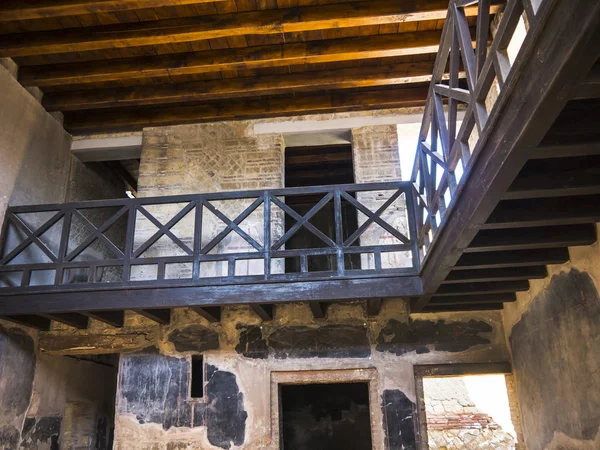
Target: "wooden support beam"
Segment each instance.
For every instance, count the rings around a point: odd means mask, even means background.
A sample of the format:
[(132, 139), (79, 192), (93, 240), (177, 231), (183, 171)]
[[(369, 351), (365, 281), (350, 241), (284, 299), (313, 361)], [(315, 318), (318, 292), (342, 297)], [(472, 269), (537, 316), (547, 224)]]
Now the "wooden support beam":
[(264, 321), (269, 321), (273, 320), (274, 314), (274, 305), (270, 304), (249, 304), (254, 313), (260, 317)]
[(53, 314), (39, 314), (44, 317), (51, 320), (56, 321), (75, 328), (80, 329), (86, 329), (89, 324), (89, 318), (82, 314), (76, 313), (57, 313)]
[(516, 267), (485, 269), (461, 270), (450, 272), (446, 279), (441, 285), (450, 284), (480, 282), (505, 281), (527, 280), (536, 279), (545, 279), (548, 275), (547, 266), (532, 266), (530, 267)]
[(575, 99), (581, 99), (600, 98), (600, 63), (596, 63), (582, 82), (576, 87)]
[(600, 155), (584, 156), (562, 158), (536, 159), (529, 161), (511, 185), (503, 199), (516, 199), (550, 197), (579, 195), (600, 194)]
[(546, 145), (538, 147), (535, 152), (531, 155), (531, 159), (537, 159), (558, 158), (582, 156), (595, 155), (600, 155), (600, 142), (588, 142), (584, 143), (561, 145), (560, 144), (554, 145)]
[(312, 113), (327, 113), (360, 110), (423, 106), (429, 90), (425, 87), (421, 88), (400, 88), (378, 91), (369, 91), (344, 93), (343, 91), (324, 95), (298, 96), (291, 98), (277, 98), (254, 100), (225, 101), (220, 103), (164, 107), (159, 108), (112, 111), (108, 110), (90, 111), (83, 113), (69, 113), (65, 115), (65, 129), (74, 134), (90, 133), (102, 131), (138, 130), (148, 126), (160, 126), (222, 120), (240, 120)]
[(170, 323), (171, 315), (171, 309), (136, 309), (135, 312), (141, 315), (162, 325), (167, 325)]
[(306, 92), (315, 90), (332, 89), (362, 88), (426, 82), (430, 81), (433, 68), (432, 61), (384, 66), (363, 67), (256, 77), (250, 77), (176, 84), (137, 86), (119, 89), (100, 89), (51, 93), (44, 95), (43, 104), (48, 111), (73, 111), (91, 109), (123, 107), (189, 102), (210, 101), (227, 98), (243, 96), (273, 95), (291, 92)]
[[(577, 144), (595, 142), (600, 142), (600, 129), (598, 128), (596, 118), (600, 112), (600, 98), (591, 98), (582, 100), (572, 99), (569, 101), (556, 119), (552, 126), (541, 142), (541, 146), (552, 145), (558, 145)], [(578, 84), (582, 74), (580, 74), (565, 87), (564, 97), (576, 95)], [(590, 58), (598, 58), (593, 48), (590, 48)], [(580, 70), (584, 72), (587, 68), (583, 67)]]
[(8, 321), (27, 327), (35, 329), (42, 331), (48, 331), (50, 328), (51, 320), (45, 317), (40, 316), (36, 315), (16, 315), (14, 316), (1, 316), (0, 319)]
[(433, 296), (429, 305), (450, 305), (473, 304), (480, 304), (497, 303), (512, 302), (516, 302), (516, 294), (513, 292), (505, 292), (503, 293), (487, 293), (465, 296), (461, 295), (451, 296)]
[(153, 337), (152, 333), (140, 332), (124, 333), (120, 332), (116, 333), (97, 333), (90, 331), (83, 334), (62, 334), (46, 333), (39, 336), (39, 348), (42, 353), (54, 355), (80, 355), (103, 354), (111, 354), (124, 352), (139, 351), (149, 347), (153, 345)]
[(433, 297), (454, 296), (469, 296), (481, 294), (504, 293), (511, 293), (529, 290), (529, 282), (525, 280), (520, 281), (504, 281), (465, 283), (449, 284), (442, 284)]
[(57, 0), (40, 0), (34, 1), (8, 0), (4, 0), (0, 6), (0, 22), (9, 21), (17, 21), (79, 15), (105, 13), (116, 12), (148, 8), (152, 8), (169, 7), (199, 3), (204, 3), (222, 0)]
[(314, 318), (317, 319), (322, 319), (326, 318), (327, 310), (327, 304), (323, 302), (310, 302), (309, 305), (311, 309)]
[(500, 229), (494, 230), (480, 230), (466, 250), (465, 253), (546, 248), (568, 247), (594, 244), (597, 239), (596, 224), (581, 224), (557, 226)]
[(23, 67), (19, 68), (19, 81), (25, 86), (35, 86), (42, 87), (68, 85), (81, 85), (111, 81), (154, 78), (219, 72), (243, 69), (255, 69), (306, 64), (329, 63), (363, 59), (380, 58), (435, 53), (438, 48), (442, 32), (434, 30), (385, 35), (314, 41), (287, 44), (161, 55), (149, 57), (126, 58), (113, 60), (91, 61), (84, 63), (69, 63)]
[(100, 304), (105, 311), (129, 309), (137, 312), (151, 308), (202, 307), (235, 304), (269, 303), (274, 304), (290, 302), (315, 301), (344, 301), (366, 299), (377, 297), (385, 298), (396, 297), (412, 297), (422, 295), (423, 291), (420, 277), (415, 276), (400, 276), (384, 278), (333, 280), (277, 283), (160, 288), (92, 291), (13, 295), (0, 295), (0, 316), (37, 313), (51, 313), (67, 311), (78, 312), (96, 310)]
[(580, 196), (513, 200), (502, 200), (482, 227), (483, 229), (531, 227), (585, 223), (600, 221), (600, 195), (584, 195)]
[(383, 303), (383, 299), (379, 298), (374, 298), (376, 299), (371, 299), (367, 300), (367, 309), (366, 307), (367, 316), (372, 317), (378, 316), (380, 312)]
[(569, 261), (569, 252), (567, 248), (554, 248), (552, 249), (522, 250), (475, 253), (467, 253), (463, 254), (456, 264), (454, 270), (477, 269), (484, 269), (506, 267), (513, 267), (532, 266), (554, 264), (562, 264)]
[(446, 305), (439, 304), (435, 305), (427, 305), (423, 312), (432, 313), (440, 312), (473, 311), (480, 311), (503, 310), (503, 303), (480, 303), (478, 304), (468, 304)]
[(221, 321), (222, 313), (222, 308), (219, 306), (215, 306), (211, 307), (192, 307), (191, 309), (205, 319), (210, 322), (217, 323)]
[(88, 311), (80, 313), (90, 318), (100, 321), (117, 328), (123, 327), (124, 323), (124, 311)]
[[(425, 2), (418, 0), (397, 1), (393, 0), (373, 0), (368, 2), (359, 2), (233, 13), (210, 16), (200, 16), (80, 28), (29, 33), (24, 40), (22, 35), (4, 35), (0, 43), (0, 57), (18, 57), (155, 45), (165, 45), (254, 34), (261, 35), (288, 33), (300, 33), (309, 31), (421, 21), (426, 20), (445, 20), (447, 13), (447, 0), (433, 0)], [(477, 7), (471, 7), (466, 11), (469, 16), (477, 15)]]

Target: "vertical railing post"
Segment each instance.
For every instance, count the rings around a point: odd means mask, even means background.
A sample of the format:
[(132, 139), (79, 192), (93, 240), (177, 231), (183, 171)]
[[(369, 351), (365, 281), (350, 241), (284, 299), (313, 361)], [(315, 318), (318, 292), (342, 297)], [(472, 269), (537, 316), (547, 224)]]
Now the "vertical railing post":
[(343, 221), (341, 197), (341, 193), (340, 188), (336, 188), (334, 194), (334, 208), (335, 230), (335, 238), (337, 257), (337, 271), (338, 275), (343, 276), (345, 272), (345, 266), (343, 234)]
[(203, 211), (204, 205), (203, 201), (201, 197), (198, 197), (194, 200), (195, 204), (194, 237), (193, 256), (193, 266), (192, 279), (195, 281), (199, 280), (200, 276), (200, 260), (202, 236), (203, 218)]
[(73, 212), (73, 208), (67, 207), (64, 209), (63, 222), (63, 226), (61, 232), (57, 257), (57, 262), (55, 276), (55, 285), (58, 286), (63, 283), (64, 263), (65, 258), (67, 255), (71, 224)]
[(137, 210), (135, 200), (131, 200), (128, 205), (127, 220), (126, 242), (125, 242), (123, 266), (123, 277), (122, 282), (126, 283), (130, 281), (131, 269), (131, 259), (133, 252), (135, 229), (136, 212)]
[(269, 280), (271, 275), (271, 200), (269, 191), (265, 190), (263, 194), (264, 222), (263, 224), (264, 228), (264, 245), (264, 274), (265, 280)]
[(419, 243), (417, 227), (417, 192), (413, 184), (405, 188), (405, 194), (407, 205), (408, 217), (409, 233), (412, 250), (412, 258), (413, 268), (418, 272), (420, 268)]

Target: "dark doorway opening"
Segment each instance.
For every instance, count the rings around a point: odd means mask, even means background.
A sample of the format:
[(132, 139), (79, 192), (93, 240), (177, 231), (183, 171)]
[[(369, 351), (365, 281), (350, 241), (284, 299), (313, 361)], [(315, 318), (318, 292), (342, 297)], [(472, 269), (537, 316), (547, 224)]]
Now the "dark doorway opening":
[[(354, 184), (353, 152), (351, 144), (340, 145), (305, 147), (288, 147), (285, 151), (285, 187), (296, 187), (333, 185), (340, 184)], [(335, 219), (334, 202), (330, 201), (320, 211), (315, 214), (309, 222), (328, 237), (335, 241)], [(329, 246), (310, 231), (303, 227), (294, 234), (286, 243), (286, 250), (325, 248)], [(286, 197), (285, 203), (303, 217), (322, 199), (323, 195), (300, 195)], [(336, 256), (328, 255), (319, 255), (307, 257), (308, 272), (317, 272), (338, 271)], [(347, 240), (358, 228), (358, 219), (356, 211), (346, 200), (342, 200), (342, 218), (343, 238)], [(286, 258), (285, 265), (285, 273), (295, 273), (301, 271), (300, 258)], [(360, 254), (346, 256), (345, 265), (345, 270), (360, 269)], [(296, 221), (291, 216), (285, 215), (285, 228), (286, 232), (295, 225)], [(359, 245), (357, 240), (353, 245)]]
[(280, 389), (281, 409), (281, 440), (280, 449), (285, 450), (371, 450), (372, 446), (369, 402), (369, 387), (367, 383), (346, 383), (338, 384), (282, 385)]

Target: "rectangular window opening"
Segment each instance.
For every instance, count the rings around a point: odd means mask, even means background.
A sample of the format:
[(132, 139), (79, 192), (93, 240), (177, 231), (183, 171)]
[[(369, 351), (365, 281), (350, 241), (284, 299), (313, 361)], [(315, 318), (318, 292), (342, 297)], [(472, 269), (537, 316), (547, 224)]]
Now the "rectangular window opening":
[(193, 355), (191, 362), (191, 398), (204, 398), (204, 363), (202, 355)]
[(495, 448), (510, 450), (518, 448), (517, 436), (511, 414), (508, 390), (504, 374), (486, 374), (478, 375), (423, 377), (423, 387), (425, 407), (425, 423), (427, 432), (428, 448), (432, 450), (451, 448), (463, 449), (482, 448), (491, 442), (495, 443)]

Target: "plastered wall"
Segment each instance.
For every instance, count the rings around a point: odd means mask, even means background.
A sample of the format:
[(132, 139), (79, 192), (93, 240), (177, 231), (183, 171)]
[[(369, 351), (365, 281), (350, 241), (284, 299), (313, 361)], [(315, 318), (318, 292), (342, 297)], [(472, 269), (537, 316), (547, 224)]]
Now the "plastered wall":
[(526, 446), (529, 450), (558, 449), (581, 450), (596, 450), (600, 447), (600, 246), (597, 242), (593, 246), (570, 248), (571, 259), (569, 263), (549, 267), (549, 277), (543, 280), (533, 280), (529, 292), (518, 293), (518, 302), (505, 306), (504, 318), (508, 341), (512, 355), (514, 371), (520, 406)]
[[(191, 310), (176, 309), (169, 326), (161, 326), (133, 313), (127, 313), (125, 327), (116, 329), (94, 321), (88, 330), (76, 330), (57, 325), (51, 332), (40, 333), (39, 348), (45, 354), (111, 353), (122, 352), (118, 380), (115, 431), (115, 450), (226, 449), (279, 449), (277, 410), (277, 380), (325, 380), (329, 382), (350, 381), (357, 369), (370, 371), (371, 401), (373, 449), (395, 450), (416, 448), (414, 409), (415, 398), (413, 368), (415, 364), (506, 361), (508, 356), (500, 313), (485, 313), (475, 319), (469, 314), (454, 313), (409, 317), (403, 300), (389, 300), (384, 303), (381, 314), (376, 318), (366, 317), (364, 301), (330, 305), (326, 319), (315, 320), (307, 303), (298, 303), (276, 306), (274, 321), (263, 322), (246, 306), (225, 307), (221, 323), (209, 323)], [(196, 354), (203, 354), (206, 368), (204, 399), (190, 399), (190, 357)]]
[(71, 161), (70, 150), (71, 138), (58, 121), (45, 111), (39, 102), (25, 90), (4, 66), (0, 64), (0, 157), (2, 161), (0, 168), (0, 224), (4, 219), (4, 213), (7, 205), (21, 205), (64, 201), (67, 190), (67, 182)]
[(0, 448), (14, 450), (60, 450), (58, 449), (107, 450), (114, 411), (113, 403), (116, 383), (116, 366), (61, 356), (42, 355), (38, 350), (37, 334), (25, 329), (0, 320)]

